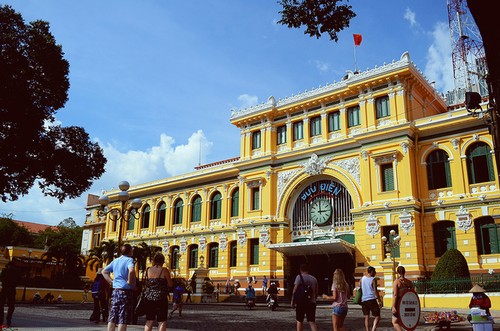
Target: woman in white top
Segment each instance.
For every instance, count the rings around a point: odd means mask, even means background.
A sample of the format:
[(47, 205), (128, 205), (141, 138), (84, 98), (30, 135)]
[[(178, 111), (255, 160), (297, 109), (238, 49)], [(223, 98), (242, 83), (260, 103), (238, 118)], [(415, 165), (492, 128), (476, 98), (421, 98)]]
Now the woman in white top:
[(332, 291), (332, 296), (323, 295), (323, 299), (328, 300), (333, 300), (332, 307), (332, 319), (333, 331), (344, 330), (343, 326), (346, 315), (347, 315), (348, 309), (347, 301), (350, 296), (351, 292), (348, 283), (346, 282), (344, 272), (340, 269), (336, 269), (333, 274), (333, 281), (331, 289)]

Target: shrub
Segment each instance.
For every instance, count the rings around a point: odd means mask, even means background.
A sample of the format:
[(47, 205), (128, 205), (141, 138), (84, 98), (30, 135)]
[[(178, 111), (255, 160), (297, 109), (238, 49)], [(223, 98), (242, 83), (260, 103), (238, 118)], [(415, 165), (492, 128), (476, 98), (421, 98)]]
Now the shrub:
[[(432, 288), (432, 292), (436, 293), (463, 292), (467, 292), (472, 286), (470, 279), (470, 273), (466, 259), (458, 249), (449, 249), (446, 253), (441, 256), (431, 277)], [(462, 280), (458, 282), (457, 280)]]

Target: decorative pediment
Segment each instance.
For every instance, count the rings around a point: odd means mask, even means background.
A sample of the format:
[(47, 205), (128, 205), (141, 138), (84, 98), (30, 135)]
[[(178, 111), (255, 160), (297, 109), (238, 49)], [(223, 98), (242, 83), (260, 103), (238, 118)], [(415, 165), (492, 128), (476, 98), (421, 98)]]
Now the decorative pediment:
[(366, 233), (374, 237), (375, 235), (380, 233), (380, 225), (377, 217), (371, 213), (370, 214), (366, 220)]
[(325, 168), (327, 163), (327, 159), (320, 159), (317, 155), (313, 153), (310, 158), (307, 162), (303, 164), (304, 169), (305, 170), (303, 171), (312, 176), (322, 174)]
[(462, 206), (460, 206), (459, 210), (456, 214), (457, 218), (456, 219), (456, 224), (459, 229), (465, 232), (472, 228), (472, 218), (470, 213)]
[(406, 211), (406, 209), (404, 209), (399, 216), (400, 222), (400, 228), (408, 235), (412, 228), (414, 227), (415, 223), (414, 223), (412, 214)]

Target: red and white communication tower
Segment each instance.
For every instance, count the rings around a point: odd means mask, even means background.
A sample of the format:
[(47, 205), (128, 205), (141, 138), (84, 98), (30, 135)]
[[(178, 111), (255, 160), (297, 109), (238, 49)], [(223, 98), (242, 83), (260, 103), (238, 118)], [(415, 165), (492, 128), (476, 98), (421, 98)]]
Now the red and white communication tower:
[(452, 58), (455, 87), (455, 93), (458, 97), (457, 103), (463, 103), (465, 92), (477, 92), (483, 96), (488, 96), (488, 90), (485, 78), (487, 73), (486, 59), (482, 39), (476, 24), (467, 6), (466, 0), (448, 0), (448, 14), (452, 51)]

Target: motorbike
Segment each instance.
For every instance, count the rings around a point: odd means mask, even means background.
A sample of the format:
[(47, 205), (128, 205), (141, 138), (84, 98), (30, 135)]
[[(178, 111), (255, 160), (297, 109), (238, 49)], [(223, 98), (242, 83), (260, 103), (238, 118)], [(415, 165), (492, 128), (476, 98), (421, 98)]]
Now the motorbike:
[(249, 308), (247, 309), (252, 309), (255, 305), (255, 298), (247, 298), (246, 301), (246, 306)]
[(269, 307), (271, 311), (273, 311), (277, 308), (278, 304), (276, 299), (273, 295), (269, 295), (268, 303), (268, 307)]

